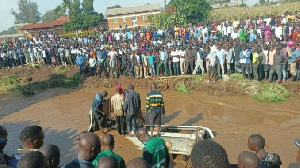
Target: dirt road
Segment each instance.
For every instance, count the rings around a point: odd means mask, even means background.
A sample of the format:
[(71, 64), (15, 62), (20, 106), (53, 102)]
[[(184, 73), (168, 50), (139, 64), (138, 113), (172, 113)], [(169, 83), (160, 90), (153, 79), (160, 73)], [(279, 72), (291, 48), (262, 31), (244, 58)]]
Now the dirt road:
[[(193, 91), (191, 95), (167, 90), (164, 94), (166, 105), (166, 115), (163, 119), (163, 124), (178, 125), (200, 125), (209, 127), (217, 133), (215, 140), (223, 146), (227, 151), (231, 163), (236, 163), (238, 154), (242, 151), (247, 150), (247, 139), (251, 134), (256, 133), (262, 134), (266, 139), (266, 150), (270, 152), (275, 152), (280, 155), (283, 163), (283, 167), (287, 167), (290, 162), (294, 162), (297, 149), (293, 143), (294, 138), (300, 137), (300, 96), (292, 96), (288, 101), (277, 104), (268, 104), (258, 102), (247, 96), (211, 96), (205, 95), (201, 92)], [(21, 96), (19, 93), (0, 94), (0, 124), (7, 127), (9, 134), (9, 142), (5, 150), (14, 154), (19, 145), (21, 145), (18, 136), (22, 129), (27, 125), (38, 124), (44, 128), (45, 132), (45, 143), (57, 144), (61, 148), (62, 156), (62, 163), (66, 163), (72, 160), (72, 151), (77, 148), (77, 138), (79, 133), (87, 129), (89, 122), (87, 114), (91, 106), (92, 100), (95, 94), (100, 91), (104, 90), (104, 88), (99, 88), (95, 89), (54, 89), (43, 92), (29, 98)], [(113, 131), (112, 133), (116, 138), (115, 152), (123, 156), (126, 162), (133, 158), (141, 155), (141, 151), (137, 150), (133, 144), (123, 137), (118, 135)], [(144, 98), (149, 90), (137, 90), (141, 95), (143, 107), (145, 102)], [(115, 92), (113, 88), (107, 89), (111, 97)]]

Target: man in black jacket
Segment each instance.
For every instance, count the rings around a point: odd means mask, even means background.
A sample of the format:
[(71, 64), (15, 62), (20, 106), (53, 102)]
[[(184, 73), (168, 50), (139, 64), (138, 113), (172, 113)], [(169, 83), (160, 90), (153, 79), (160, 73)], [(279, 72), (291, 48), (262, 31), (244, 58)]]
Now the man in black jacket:
[[(134, 87), (135, 86), (131, 85), (129, 87), (129, 92), (126, 94), (124, 106), (124, 114), (126, 115), (127, 131), (133, 136), (136, 131), (136, 120), (140, 107), (141, 109), (141, 104), (140, 95), (134, 91)], [(130, 128), (131, 124), (132, 122), (132, 129)]]

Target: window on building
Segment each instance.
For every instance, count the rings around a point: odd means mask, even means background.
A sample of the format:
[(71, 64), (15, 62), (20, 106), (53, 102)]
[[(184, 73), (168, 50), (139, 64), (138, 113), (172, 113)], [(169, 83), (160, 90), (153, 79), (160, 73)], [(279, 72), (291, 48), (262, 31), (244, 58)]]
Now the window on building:
[(123, 20), (123, 22), (126, 22), (126, 17), (124, 15)]
[(132, 16), (132, 26), (134, 26), (138, 25), (137, 20), (137, 16)]
[(113, 18), (113, 22), (116, 23), (117, 23), (117, 18)]
[(146, 19), (146, 15), (144, 13), (142, 16), (142, 20), (145, 20)]

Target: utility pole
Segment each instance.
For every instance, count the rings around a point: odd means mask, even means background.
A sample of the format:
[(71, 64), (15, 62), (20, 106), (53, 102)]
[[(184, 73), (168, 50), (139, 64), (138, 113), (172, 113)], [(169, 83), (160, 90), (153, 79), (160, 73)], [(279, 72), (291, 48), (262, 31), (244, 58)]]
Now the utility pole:
[(166, 5), (166, 0), (164, 0), (164, 9), (166, 12), (167, 3)]

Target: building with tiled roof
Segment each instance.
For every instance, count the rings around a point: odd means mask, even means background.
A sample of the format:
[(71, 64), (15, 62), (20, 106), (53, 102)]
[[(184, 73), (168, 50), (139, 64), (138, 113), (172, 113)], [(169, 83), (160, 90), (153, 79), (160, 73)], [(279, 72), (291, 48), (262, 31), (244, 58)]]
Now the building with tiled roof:
[(24, 25), (24, 26), (19, 29), (22, 30), (26, 33), (25, 34), (29, 33), (32, 34), (37, 34), (42, 31), (55, 32), (58, 34), (62, 34), (63, 32), (63, 24), (64, 22), (68, 22), (70, 21), (69, 16), (63, 16), (61, 17), (56, 19), (55, 21), (51, 22), (46, 22), (31, 24)]

